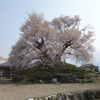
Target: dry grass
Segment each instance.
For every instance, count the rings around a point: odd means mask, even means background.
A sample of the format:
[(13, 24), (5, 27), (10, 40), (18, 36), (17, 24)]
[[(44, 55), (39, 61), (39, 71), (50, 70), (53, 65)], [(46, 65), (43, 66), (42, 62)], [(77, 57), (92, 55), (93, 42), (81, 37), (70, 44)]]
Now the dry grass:
[(94, 84), (90, 83), (86, 84), (83, 84), (79, 83), (81, 84), (77, 84), (73, 83), (75, 84), (42, 84), (26, 85), (18, 85), (14, 84), (6, 85), (7, 84), (3, 85), (1, 83), (0, 88), (0, 100), (28, 100), (28, 98), (33, 97), (44, 96), (54, 94), (60, 93), (64, 93), (74, 91), (79, 91), (89, 89), (100, 89), (100, 84)]

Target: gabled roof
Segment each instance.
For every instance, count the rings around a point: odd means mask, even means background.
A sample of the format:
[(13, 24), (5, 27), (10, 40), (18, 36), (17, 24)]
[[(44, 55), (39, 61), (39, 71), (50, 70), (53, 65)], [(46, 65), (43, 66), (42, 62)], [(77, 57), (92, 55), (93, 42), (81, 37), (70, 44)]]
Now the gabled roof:
[(9, 62), (4, 62), (0, 64), (0, 66), (11, 66), (11, 63)]
[(5, 63), (7, 61), (0, 60), (0, 64)]
[(99, 67), (92, 64), (88, 64), (80, 66), (82, 68), (97, 68)]

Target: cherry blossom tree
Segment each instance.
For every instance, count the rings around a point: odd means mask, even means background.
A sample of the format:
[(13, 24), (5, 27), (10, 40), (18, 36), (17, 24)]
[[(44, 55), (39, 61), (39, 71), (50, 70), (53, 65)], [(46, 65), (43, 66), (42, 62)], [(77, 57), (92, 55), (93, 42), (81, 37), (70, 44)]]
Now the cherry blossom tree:
[(43, 14), (39, 14), (33, 13), (28, 15), (28, 19), (26, 21), (22, 26), (20, 29), (22, 33), (20, 38), (18, 42), (13, 46), (12, 47), (11, 53), (9, 55), (9, 61), (10, 61), (12, 65), (17, 65), (21, 67), (28, 67), (33, 66), (36, 61), (43, 64), (43, 65), (48, 64), (52, 66), (56, 61), (61, 61), (61, 59), (65, 59), (70, 58), (78, 62), (88, 63), (93, 57), (93, 51), (95, 50), (93, 44), (94, 38), (93, 40), (94, 32), (92, 31), (87, 31), (87, 27), (83, 28), (85, 29), (80, 29), (79, 27), (81, 19), (77, 16), (72, 17), (66, 16), (61, 16), (57, 18), (55, 18), (50, 22), (45, 20), (43, 16)]

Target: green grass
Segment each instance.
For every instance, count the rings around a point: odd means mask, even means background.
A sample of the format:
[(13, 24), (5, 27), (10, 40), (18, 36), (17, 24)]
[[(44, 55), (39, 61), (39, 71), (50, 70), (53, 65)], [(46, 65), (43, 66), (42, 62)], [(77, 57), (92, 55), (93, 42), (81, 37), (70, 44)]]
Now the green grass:
[(100, 81), (96, 78), (85, 79), (87, 78), (81, 80), (82, 83), (100, 83)]
[(79, 68), (74, 65), (66, 63), (60, 62), (56, 62), (53, 67), (51, 67), (47, 65), (43, 67), (42, 64), (39, 65), (29, 69), (25, 70), (22, 71), (17, 74), (16, 76), (21, 77), (21, 81), (20, 79), (21, 82), (23, 79), (27, 81), (25, 82), (30, 82), (34, 83), (39, 81), (40, 80), (45, 81), (43, 82), (47, 82), (51, 80), (53, 79), (51, 78), (57, 78), (57, 79), (64, 75), (73, 75), (82, 80), (82, 83), (93, 83), (97, 82), (96, 83), (99, 81), (95, 78), (92, 78), (95, 76), (94, 71), (92, 76), (92, 72), (91, 70), (87, 70), (82, 68)]

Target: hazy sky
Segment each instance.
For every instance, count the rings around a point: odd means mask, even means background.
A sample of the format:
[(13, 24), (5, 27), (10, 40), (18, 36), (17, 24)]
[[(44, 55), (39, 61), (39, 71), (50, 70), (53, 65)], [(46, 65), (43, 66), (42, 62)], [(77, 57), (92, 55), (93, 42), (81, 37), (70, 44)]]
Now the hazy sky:
[(37, 14), (42, 13), (44, 14), (45, 19), (51, 21), (54, 17), (58, 17), (62, 14), (63, 15), (68, 15), (72, 17), (75, 15), (79, 15), (82, 20), (81, 23), (81, 28), (82, 28), (88, 25), (90, 25), (94, 28), (91, 30), (95, 31), (95, 36), (94, 38), (96, 39), (94, 43), (96, 50), (94, 53), (94, 63), (92, 64), (100, 64), (99, 60), (100, 56), (100, 0), (0, 0), (0, 56), (5, 57), (3, 58), (8, 58), (11, 50), (12, 45), (13, 45), (16, 43), (20, 36), (20, 32), (19, 28), (21, 27), (22, 23), (23, 23), (25, 22), (25, 18), (27, 18), (27, 13), (36, 12)]

